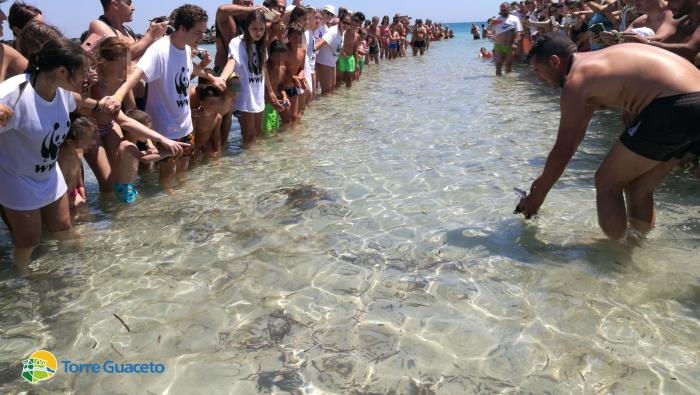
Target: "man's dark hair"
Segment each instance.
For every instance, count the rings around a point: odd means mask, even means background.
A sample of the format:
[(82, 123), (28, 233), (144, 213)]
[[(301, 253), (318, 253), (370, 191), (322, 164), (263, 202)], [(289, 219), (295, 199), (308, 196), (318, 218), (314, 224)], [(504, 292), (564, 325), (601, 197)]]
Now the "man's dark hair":
[(356, 12), (352, 15), (352, 19), (353, 19), (360, 24), (365, 21), (366, 17), (365, 16), (362, 12)]
[(552, 55), (556, 55), (563, 59), (567, 59), (577, 51), (576, 45), (567, 37), (557, 32), (550, 32), (537, 39), (530, 50), (527, 56), (527, 61), (530, 62), (532, 58), (537, 62), (546, 62)]
[(198, 6), (189, 4), (185, 4), (175, 9), (171, 14), (170, 19), (175, 29), (178, 30), (181, 25), (185, 30), (189, 30), (194, 27), (194, 25), (200, 22), (208, 22), (208, 17), (206, 11), (202, 8)]
[(112, 0), (100, 0), (100, 2), (103, 8), (103, 10), (106, 10), (109, 5), (110, 5), (111, 1)]

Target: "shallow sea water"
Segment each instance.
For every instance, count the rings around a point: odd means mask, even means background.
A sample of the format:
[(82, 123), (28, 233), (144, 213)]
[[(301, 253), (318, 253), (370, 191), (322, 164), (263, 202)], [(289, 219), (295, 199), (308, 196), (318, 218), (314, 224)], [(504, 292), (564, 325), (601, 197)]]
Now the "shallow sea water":
[[(700, 267), (697, 258), (700, 235), (699, 182), (682, 173), (673, 174), (657, 193), (658, 225), (641, 247), (632, 249), (606, 241), (597, 225), (593, 179), (596, 167), (621, 130), (616, 112), (602, 112), (595, 117), (579, 150), (546, 201), (538, 219), (527, 221), (511, 213), (517, 201), (511, 187), (526, 189), (541, 170), (558, 125), (558, 91), (539, 83), (525, 66), (503, 78), (494, 78), (492, 65), (476, 59), (478, 48), (489, 43), (462, 38), (433, 45), (426, 57), (398, 60), (370, 68), (356, 88), (316, 102), (299, 126), (241, 152), (235, 139), (220, 162), (192, 169), (187, 186), (171, 197), (158, 191), (156, 176), (147, 176), (137, 204), (128, 208), (96, 200), (94, 183), (89, 212), (78, 227), (84, 236), (82, 250), (67, 249), (46, 241), (32, 267), (34, 279), (18, 281), (6, 264), (0, 270), (0, 392), (127, 394), (133, 393), (208, 394), (290, 393), (294, 394), (645, 393), (691, 394), (700, 389)], [(21, 360), (41, 347), (74, 362), (161, 362), (168, 367), (163, 375), (60, 374), (35, 386), (20, 380)], [(3, 263), (11, 256), (7, 231), (3, 228), (0, 238)], [(123, 318), (130, 333), (113, 315)]]

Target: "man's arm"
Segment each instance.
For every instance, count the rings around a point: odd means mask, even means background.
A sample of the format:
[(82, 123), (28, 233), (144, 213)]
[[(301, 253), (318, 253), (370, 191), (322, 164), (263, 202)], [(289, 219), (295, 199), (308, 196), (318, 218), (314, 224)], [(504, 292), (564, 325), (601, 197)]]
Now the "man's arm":
[(532, 184), (529, 195), (521, 201), (519, 206), (527, 219), (536, 214), (552, 187), (560, 177), (576, 151), (584, 136), (589, 122), (595, 109), (586, 103), (586, 94), (582, 83), (570, 82), (562, 94), (560, 102), (561, 110), (560, 124), (555, 144), (549, 154), (543, 172)]
[(138, 67), (134, 67), (133, 71), (129, 75), (126, 80), (117, 90), (112, 96), (117, 101), (121, 102), (126, 95), (138, 84), (145, 75), (142, 69)]
[(189, 146), (189, 144), (176, 142), (167, 138), (159, 133), (147, 127), (135, 120), (127, 116), (121, 111), (117, 115), (116, 120), (120, 127), (134, 133), (157, 142), (163, 146), (163, 149), (169, 151), (172, 155), (176, 155), (182, 152), (183, 147)]
[(670, 51), (687, 59), (692, 63), (700, 50), (700, 28), (697, 28), (685, 43), (667, 43), (655, 41), (649, 41), (648, 44)]
[(136, 60), (140, 58), (145, 52), (149, 46), (159, 39), (163, 37), (166, 31), (167, 25), (170, 23), (167, 21), (157, 23), (151, 23), (147, 32), (143, 36), (130, 46), (130, 52), (132, 59)]

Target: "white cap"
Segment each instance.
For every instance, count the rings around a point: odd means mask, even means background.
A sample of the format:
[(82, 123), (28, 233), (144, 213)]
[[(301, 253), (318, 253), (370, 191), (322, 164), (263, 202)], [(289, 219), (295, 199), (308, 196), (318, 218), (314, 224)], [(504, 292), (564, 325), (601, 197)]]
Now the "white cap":
[(337, 15), (335, 7), (331, 5), (327, 5), (325, 6), (324, 7), (324, 11), (326, 11), (330, 13), (335, 16)]

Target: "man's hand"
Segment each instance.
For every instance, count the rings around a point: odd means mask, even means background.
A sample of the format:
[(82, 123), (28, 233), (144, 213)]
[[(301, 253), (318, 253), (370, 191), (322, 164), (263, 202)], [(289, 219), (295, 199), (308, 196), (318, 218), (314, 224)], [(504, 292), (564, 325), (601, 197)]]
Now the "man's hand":
[(150, 36), (150, 38), (154, 41), (160, 38), (165, 35), (168, 24), (169, 26), (169, 21), (162, 21), (164, 22), (151, 23), (148, 30), (146, 34)]
[(106, 96), (99, 100), (99, 109), (105, 112), (112, 114), (118, 114), (121, 109), (121, 100), (113, 96)]
[(536, 215), (540, 207), (543, 203), (545, 197), (538, 193), (535, 189), (531, 189), (531, 193), (521, 200), (516, 208), (515, 213), (522, 213), (526, 219), (530, 219), (532, 216)]

